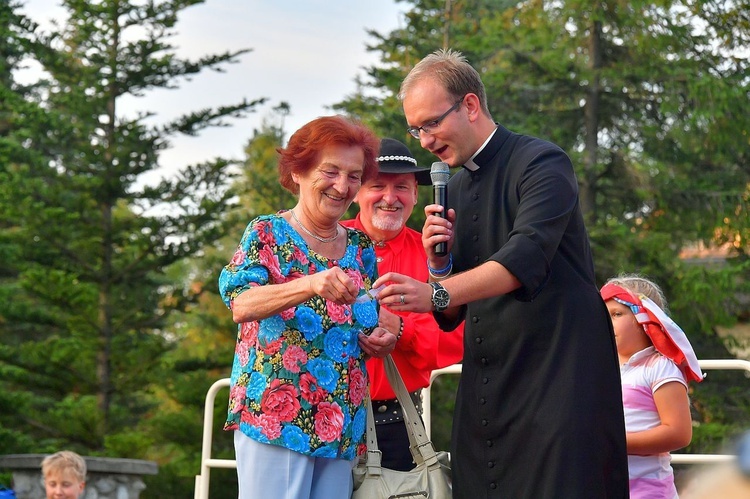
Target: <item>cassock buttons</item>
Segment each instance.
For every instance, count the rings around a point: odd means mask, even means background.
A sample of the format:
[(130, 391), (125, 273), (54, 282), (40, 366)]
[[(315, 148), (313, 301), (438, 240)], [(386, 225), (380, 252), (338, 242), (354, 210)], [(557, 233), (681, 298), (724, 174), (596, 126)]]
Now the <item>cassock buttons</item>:
[(380, 405), (377, 410), (378, 412), (383, 413), (387, 411), (387, 405)]

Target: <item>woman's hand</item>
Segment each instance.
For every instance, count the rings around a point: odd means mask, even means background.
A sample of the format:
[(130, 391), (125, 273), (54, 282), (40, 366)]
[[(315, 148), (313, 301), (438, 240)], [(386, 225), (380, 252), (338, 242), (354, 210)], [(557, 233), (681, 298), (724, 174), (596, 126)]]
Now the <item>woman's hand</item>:
[(382, 327), (376, 327), (370, 335), (360, 334), (359, 337), (359, 345), (366, 354), (372, 357), (381, 358), (392, 352), (395, 347), (397, 338), (396, 334)]
[(339, 267), (333, 267), (324, 271), (315, 273), (310, 276), (310, 285), (313, 293), (319, 295), (327, 300), (340, 304), (352, 304), (356, 300), (359, 290), (355, 282)]
[(262, 286), (254, 286), (241, 293), (232, 303), (233, 318), (236, 323), (246, 322), (264, 319), (303, 302), (318, 294), (325, 299), (341, 305), (354, 303), (359, 290), (355, 282), (338, 266), (324, 271), (290, 280), (281, 284), (270, 284)]

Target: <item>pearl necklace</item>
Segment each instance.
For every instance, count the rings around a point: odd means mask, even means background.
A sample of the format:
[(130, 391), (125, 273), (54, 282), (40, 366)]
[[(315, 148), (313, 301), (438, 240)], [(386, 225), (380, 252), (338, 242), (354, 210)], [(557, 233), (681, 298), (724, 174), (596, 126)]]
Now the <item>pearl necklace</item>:
[(336, 230), (336, 234), (333, 236), (328, 238), (324, 238), (314, 233), (305, 227), (298, 218), (294, 211), (295, 210), (290, 210), (293, 218), (304, 232), (318, 241), (322, 243), (328, 243), (332, 242), (338, 238), (339, 234), (338, 224)]

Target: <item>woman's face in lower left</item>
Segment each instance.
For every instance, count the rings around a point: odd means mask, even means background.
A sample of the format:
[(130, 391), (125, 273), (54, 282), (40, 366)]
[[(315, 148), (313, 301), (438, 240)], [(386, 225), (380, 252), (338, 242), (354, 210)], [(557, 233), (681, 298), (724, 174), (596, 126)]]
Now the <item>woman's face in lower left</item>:
[(308, 213), (316, 214), (336, 220), (341, 218), (352, 202), (361, 186), (364, 167), (364, 152), (362, 147), (333, 144), (322, 149), (318, 155), (317, 164), (311, 169), (303, 174), (292, 174), (292, 178), (300, 187), (300, 202), (308, 208)]

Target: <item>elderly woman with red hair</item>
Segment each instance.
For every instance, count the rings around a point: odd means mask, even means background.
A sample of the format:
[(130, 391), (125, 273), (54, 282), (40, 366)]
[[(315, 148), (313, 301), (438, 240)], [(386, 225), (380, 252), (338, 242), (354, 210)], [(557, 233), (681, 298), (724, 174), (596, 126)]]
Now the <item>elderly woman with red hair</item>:
[(368, 380), (364, 361), (367, 355), (383, 357), (394, 348), (397, 334), (378, 326), (378, 301), (366, 297), (377, 275), (376, 258), (371, 240), (360, 231), (343, 227), (339, 222), (359, 190), (362, 183), (377, 174), (378, 139), (369, 129), (340, 115), (315, 119), (293, 134), (286, 148), (281, 148), (278, 168), (281, 185), (299, 197), (295, 207), (251, 220), (230, 263), (222, 270), (219, 282), (221, 295), (239, 326), (232, 373), (228, 415), (224, 430), (234, 431), (240, 499), (262, 496), (278, 498), (349, 498), (352, 490), (351, 468), (362, 445), (366, 428), (365, 403)]

